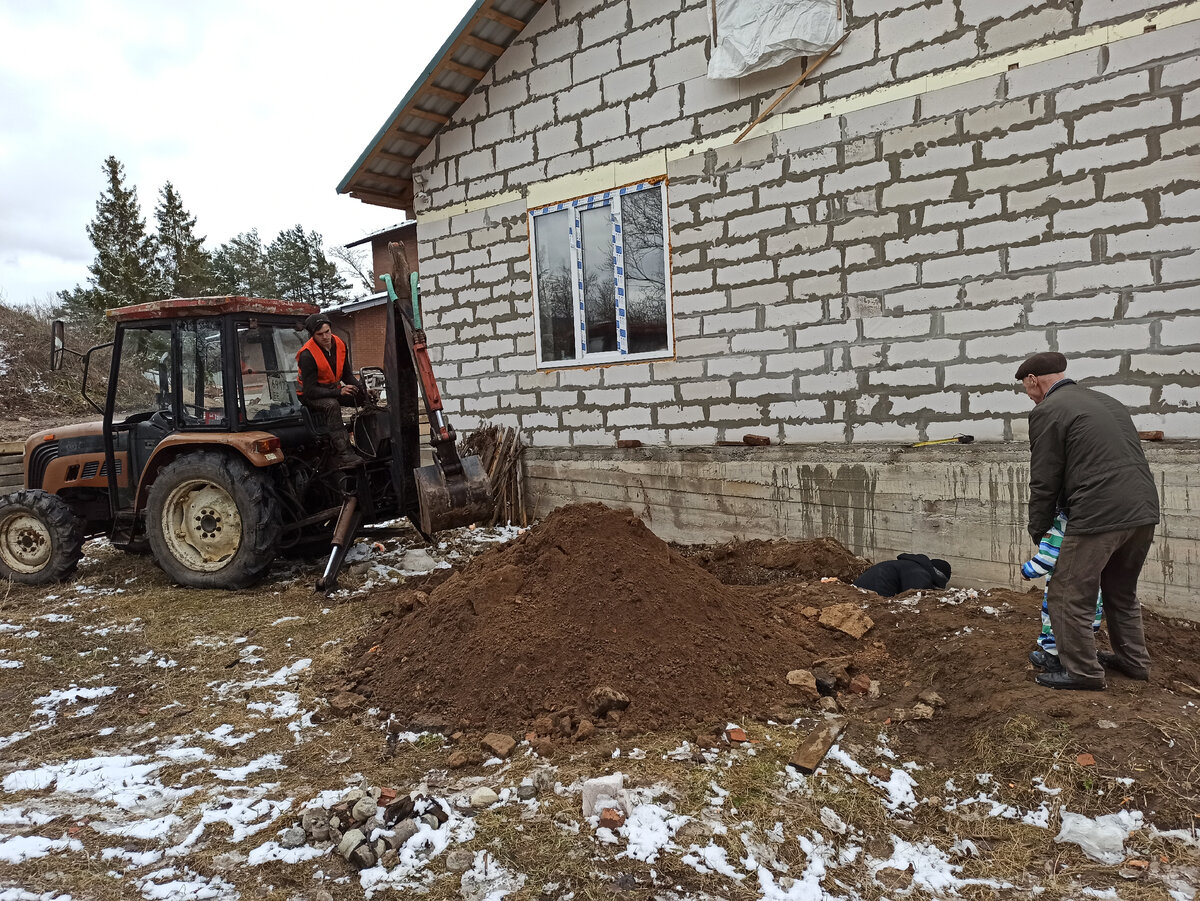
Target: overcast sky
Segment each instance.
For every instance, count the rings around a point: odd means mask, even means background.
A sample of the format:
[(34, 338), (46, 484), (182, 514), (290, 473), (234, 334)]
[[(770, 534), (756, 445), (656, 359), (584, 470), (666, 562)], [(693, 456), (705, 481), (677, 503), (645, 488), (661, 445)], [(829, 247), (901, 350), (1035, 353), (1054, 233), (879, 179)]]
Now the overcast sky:
[(85, 282), (94, 253), (85, 231), (105, 184), (101, 164), (110, 153), (124, 164), (149, 226), (162, 184), (171, 180), (211, 249), (238, 233), (255, 227), (267, 243), (282, 229), (298, 223), (323, 234), (327, 246), (344, 243), (400, 221), (401, 211), (367, 205), (336, 193), (338, 183), (472, 4), (470, 0), (344, 0), (334, 3), (311, 0), (209, 0), (168, 4), (159, 0), (0, 0), (0, 300), (23, 304)]

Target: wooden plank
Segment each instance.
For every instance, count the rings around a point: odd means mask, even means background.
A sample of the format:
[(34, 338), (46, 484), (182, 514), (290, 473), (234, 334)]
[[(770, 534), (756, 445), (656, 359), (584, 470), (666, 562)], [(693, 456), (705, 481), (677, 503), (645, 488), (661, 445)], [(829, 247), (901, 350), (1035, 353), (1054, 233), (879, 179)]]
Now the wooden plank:
[(479, 10), (478, 15), (504, 25), (514, 31), (520, 33), (524, 28), (526, 23), (521, 20), (505, 14), (495, 9), (489, 4)]
[(426, 85), (421, 88), (418, 96), (426, 94), (460, 105), (467, 100), (468, 95), (464, 94), (434, 85)]
[(0, 455), (15, 454), (23, 454), (25, 441), (16, 441), (0, 442)]
[(400, 210), (409, 210), (412, 205), (403, 202), (399, 195), (388, 195), (363, 189), (351, 188), (348, 192), (351, 197), (373, 204)]
[(815, 771), (846, 725), (846, 719), (832, 719), (817, 728), (804, 739), (796, 749), (787, 764), (805, 774), (810, 774)]
[(423, 147), (429, 145), (432, 140), (431, 136), (422, 135), (406, 131), (398, 128), (392, 135), (406, 141)]
[(4, 476), (23, 473), (23, 465), (21, 459), (10, 461), (0, 461), (0, 476)]
[(382, 150), (378, 150), (372, 156), (372, 158), (410, 166), (415, 163), (415, 157), (411, 157)]
[(439, 68), (455, 72), (478, 82), (482, 80), (487, 73), (482, 70), (476, 69), (448, 59), (441, 62)]
[(407, 114), (415, 117), (434, 122), (440, 125), (446, 125), (449, 121), (449, 117), (441, 114), (413, 107), (407, 111)]
[(465, 44), (480, 50), (494, 57), (500, 57), (504, 52), (506, 48), (469, 34), (462, 37), (462, 42)]

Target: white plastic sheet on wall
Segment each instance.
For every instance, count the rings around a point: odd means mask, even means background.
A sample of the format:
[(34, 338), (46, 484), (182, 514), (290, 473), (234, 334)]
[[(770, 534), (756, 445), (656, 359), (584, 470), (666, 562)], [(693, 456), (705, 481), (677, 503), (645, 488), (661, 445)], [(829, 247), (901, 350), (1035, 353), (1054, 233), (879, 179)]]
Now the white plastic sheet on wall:
[(820, 53), (832, 46), (843, 34), (844, 21), (837, 18), (838, 0), (715, 0), (717, 39), (709, 62), (708, 77), (715, 79), (733, 78), (775, 67), (798, 57)]

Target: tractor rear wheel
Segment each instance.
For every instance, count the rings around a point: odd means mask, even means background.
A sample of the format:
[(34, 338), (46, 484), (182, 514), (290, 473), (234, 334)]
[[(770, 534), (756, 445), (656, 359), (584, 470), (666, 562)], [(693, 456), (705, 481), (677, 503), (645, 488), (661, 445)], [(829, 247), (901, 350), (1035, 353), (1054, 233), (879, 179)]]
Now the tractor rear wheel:
[(61, 580), (74, 571), (82, 555), (83, 523), (62, 498), (41, 490), (20, 490), (0, 498), (0, 576), (24, 584), (44, 584)]
[(218, 452), (198, 451), (177, 459), (164, 468), (151, 485), (147, 501), (146, 532), (156, 561), (176, 583), (193, 587), (227, 589), (242, 588), (262, 578), (276, 556), (281, 532), (281, 516), (267, 477), (242, 459)]

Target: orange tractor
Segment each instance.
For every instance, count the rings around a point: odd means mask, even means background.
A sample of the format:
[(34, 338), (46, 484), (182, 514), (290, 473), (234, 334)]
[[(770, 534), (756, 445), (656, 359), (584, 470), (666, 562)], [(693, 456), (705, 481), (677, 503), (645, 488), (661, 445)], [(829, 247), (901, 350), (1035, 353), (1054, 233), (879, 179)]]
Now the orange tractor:
[[(240, 297), (173, 299), (110, 310), (114, 339), (83, 353), (83, 395), (102, 420), (40, 432), (27, 439), (24, 457), (24, 488), (0, 498), (0, 576), (35, 585), (63, 579), (75, 569), (86, 538), (103, 535), (125, 550), (148, 552), (176, 583), (196, 587), (237, 589), (261, 578), (279, 553), (329, 554), (318, 588), (333, 589), (346, 551), (360, 527), (408, 517), (423, 535), (476, 521), (492, 513), (492, 498), (479, 457), (459, 457), (454, 432), (444, 418), (416, 309), (411, 314), (393, 299), (388, 302), (384, 367), (374, 375), (384, 387), (354, 414), (349, 427), (361, 464), (350, 470), (332, 466), (333, 442), (318, 430), (297, 395), (297, 354), (306, 339), (301, 323), (318, 308), (309, 304)], [(423, 397), (429, 420), (433, 463), (420, 467), (419, 397)], [(60, 368), (65, 349), (62, 323), (53, 324), (51, 368)]]

